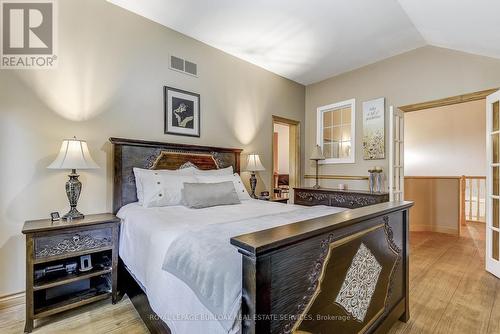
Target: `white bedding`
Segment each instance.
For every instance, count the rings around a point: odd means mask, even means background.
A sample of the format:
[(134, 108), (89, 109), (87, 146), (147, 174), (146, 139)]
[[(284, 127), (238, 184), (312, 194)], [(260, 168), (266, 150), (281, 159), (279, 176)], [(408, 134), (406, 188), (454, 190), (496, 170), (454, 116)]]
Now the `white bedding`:
[[(272, 215), (297, 212), (297, 217), (304, 217), (304, 210), (310, 213), (311, 217), (318, 217), (343, 211), (345, 209), (330, 207), (307, 207), (282, 204), (256, 200), (244, 200), (242, 204), (213, 207), (201, 209), (191, 209), (181, 206), (144, 208), (136, 203), (125, 206), (119, 211), (118, 215), (122, 220), (120, 239), (120, 255), (124, 262), (145, 290), (152, 308), (167, 324), (174, 334), (189, 333), (228, 333), (221, 324), (201, 302), (196, 295), (185, 283), (162, 269), (165, 254), (171, 243), (180, 235), (188, 231), (196, 231), (212, 224), (219, 224), (259, 217), (270, 222), (268, 227), (277, 226), (273, 221)], [(239, 332), (239, 321), (235, 321), (235, 325), (229, 333)], [(294, 221), (292, 217), (290, 222)]]

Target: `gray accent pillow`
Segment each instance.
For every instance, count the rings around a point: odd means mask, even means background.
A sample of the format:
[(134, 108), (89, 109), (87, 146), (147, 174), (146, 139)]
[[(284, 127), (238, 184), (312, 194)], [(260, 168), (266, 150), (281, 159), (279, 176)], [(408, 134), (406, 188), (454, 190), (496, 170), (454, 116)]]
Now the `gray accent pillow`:
[(202, 208), (223, 205), (228, 205), (239, 204), (241, 203), (238, 197), (233, 181), (225, 181), (227, 182), (213, 183), (184, 183), (183, 194), (184, 205), (191, 208)]

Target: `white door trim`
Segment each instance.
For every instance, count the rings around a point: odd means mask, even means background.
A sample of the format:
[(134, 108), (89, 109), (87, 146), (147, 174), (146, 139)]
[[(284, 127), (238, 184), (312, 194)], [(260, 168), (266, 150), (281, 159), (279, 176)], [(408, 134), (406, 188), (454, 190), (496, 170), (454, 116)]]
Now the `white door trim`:
[(390, 106), (389, 109), (389, 181), (389, 187), (390, 201), (398, 201), (404, 199), (404, 113), (397, 108)]
[[(492, 136), (500, 136), (499, 131), (493, 131), (493, 105), (498, 101), (500, 105), (500, 90), (486, 97), (486, 149), (488, 169), (486, 175), (486, 245), (486, 270), (496, 276), (500, 278), (500, 261), (493, 258), (493, 236), (495, 233), (500, 234), (500, 229), (493, 227), (493, 201), (500, 201), (498, 196), (493, 195), (493, 168), (499, 167), (499, 163), (493, 163)], [(500, 137), (499, 139), (499, 147), (500, 145)], [(500, 218), (500, 211), (498, 215)], [(500, 252), (500, 249), (496, 251)]]

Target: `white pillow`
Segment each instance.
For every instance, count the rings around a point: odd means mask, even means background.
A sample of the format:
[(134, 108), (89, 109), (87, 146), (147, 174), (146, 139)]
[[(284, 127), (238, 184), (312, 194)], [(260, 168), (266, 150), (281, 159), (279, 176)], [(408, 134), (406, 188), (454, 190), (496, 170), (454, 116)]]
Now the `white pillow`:
[(243, 183), (239, 174), (235, 173), (231, 175), (219, 175), (205, 176), (195, 175), (198, 182), (203, 183), (217, 183), (229, 181), (232, 181), (237, 192), (239, 200), (246, 200), (251, 198), (246, 189)]
[(154, 173), (158, 173), (161, 175), (193, 175), (196, 168), (192, 167), (180, 169), (174, 170), (154, 170), (137, 168), (133, 168), (136, 184), (136, 189), (138, 201), (139, 205), (143, 205), (144, 200), (143, 179), (150, 176), (154, 175)]
[(204, 170), (196, 169), (195, 168), (194, 173), (195, 175), (208, 176), (216, 176), (227, 175), (231, 175), (234, 173), (233, 168), (234, 167), (230, 166), (229, 167), (221, 169)]
[(190, 175), (177, 175), (157, 172), (151, 175), (148, 175), (142, 179), (143, 189), (144, 193), (143, 206), (147, 208), (154, 207), (181, 205), (182, 203), (182, 191), (184, 187), (184, 183), (194, 183), (197, 181), (195, 177)]

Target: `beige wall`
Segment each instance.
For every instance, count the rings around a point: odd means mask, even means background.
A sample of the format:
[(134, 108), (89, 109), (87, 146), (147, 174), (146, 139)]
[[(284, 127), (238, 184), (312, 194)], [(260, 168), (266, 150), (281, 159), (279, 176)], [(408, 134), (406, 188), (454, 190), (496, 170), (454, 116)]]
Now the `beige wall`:
[(486, 160), (486, 104), (484, 100), (470, 102), (406, 113), (405, 118), (405, 175), (412, 176), (451, 176), (470, 175), (485, 176), (487, 167)]
[(430, 231), (458, 235), (459, 231), (460, 209), (460, 178), (441, 178), (437, 177), (429, 178), (406, 177), (404, 182), (405, 188), (405, 199), (416, 202), (410, 211), (410, 231)]
[[(384, 171), (387, 172), (388, 160), (363, 161), (362, 156), (361, 142), (362, 132), (362, 102), (372, 99), (382, 97), (386, 97), (386, 110), (390, 105), (399, 106), (421, 102), (473, 92), (491, 88), (500, 87), (500, 60), (434, 47), (424, 47), (382, 61), (326, 80), (306, 87), (306, 118), (305, 149), (306, 153), (305, 168), (305, 174), (314, 174), (314, 165), (307, 159), (315, 142), (316, 134), (316, 111), (317, 107), (356, 97), (356, 164), (329, 165), (320, 167), (320, 173), (325, 174), (360, 175), (367, 175), (367, 171), (371, 166), (380, 165), (384, 167)], [(367, 188), (367, 181), (337, 181), (321, 180), (321, 184), (325, 186), (334, 186), (340, 182), (347, 183), (354, 188)], [(386, 138), (388, 134), (388, 111), (386, 111)], [(388, 145), (386, 140), (386, 157), (388, 157)], [(313, 184), (314, 180), (306, 180), (309, 184)]]
[[(48, 217), (51, 211), (67, 211), (67, 201), (64, 190), (67, 172), (46, 170), (46, 166), (54, 159), (63, 138), (75, 136), (88, 140), (92, 155), (102, 169), (82, 173), (83, 190), (78, 209), (87, 214), (111, 210), (112, 190), (110, 146), (106, 140), (112, 136), (195, 144), (242, 148), (247, 152), (259, 152), (267, 172), (260, 174), (259, 191), (269, 182), (272, 165), (271, 140), (273, 114), (304, 122), (304, 87), (110, 4), (103, 0), (69, 1), (59, 1), (59, 67), (55, 70), (33, 71), (0, 70), (0, 214), (0, 296), (24, 290), (24, 238), (21, 232), (23, 220)], [(168, 85), (201, 94), (201, 139), (163, 135), (162, 85)], [(184, 57), (199, 64), (199, 79), (168, 70), (168, 54)]]

